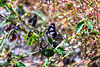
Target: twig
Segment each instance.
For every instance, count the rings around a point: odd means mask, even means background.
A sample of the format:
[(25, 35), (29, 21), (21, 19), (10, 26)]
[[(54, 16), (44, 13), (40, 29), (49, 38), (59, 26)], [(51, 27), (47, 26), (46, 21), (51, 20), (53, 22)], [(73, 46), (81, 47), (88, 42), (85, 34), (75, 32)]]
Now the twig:
[(57, 64), (62, 60), (72, 53), (73, 52), (71, 52), (67, 54), (63, 57), (54, 63)]
[(21, 26), (17, 26), (18, 25), (14, 22), (8, 19), (2, 15), (0, 13), (0, 16), (6, 19), (7, 19), (7, 21), (11, 22), (14, 26), (16, 26), (21, 30), (26, 34), (27, 32), (23, 29), (19, 27)]
[(39, 49), (38, 51), (30, 53), (31, 54), (27, 54), (26, 56), (23, 57), (26, 57), (30, 55), (35, 54), (39, 52)]
[(14, 59), (21, 60), (21, 59), (26, 57), (30, 55), (38, 53), (40, 51), (36, 51), (31, 53), (30, 53), (26, 55), (21, 58), (17, 57), (11, 59)]
[(90, 62), (90, 59), (86, 59), (84, 60), (83, 60), (76, 65), (75, 67), (78, 67), (79, 64), (87, 60), (89, 60), (89, 62), (86, 63), (89, 63)]
[(62, 35), (63, 39), (65, 39), (68, 44), (71, 45), (69, 41), (70, 40), (73, 38), (74, 38), (78, 35), (80, 34), (78, 34), (73, 36), (67, 39), (65, 38), (61, 32), (58, 31), (60, 30), (55, 29)]

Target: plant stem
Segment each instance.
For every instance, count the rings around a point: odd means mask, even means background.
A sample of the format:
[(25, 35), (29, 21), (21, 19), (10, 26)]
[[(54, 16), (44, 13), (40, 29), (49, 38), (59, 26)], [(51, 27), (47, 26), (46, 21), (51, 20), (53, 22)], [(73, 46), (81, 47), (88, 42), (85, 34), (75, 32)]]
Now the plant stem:
[(23, 57), (26, 57), (30, 55), (35, 54), (39, 52), (39, 50), (34, 52), (33, 52), (29, 54), (28, 54), (25, 56)]
[(7, 18), (0, 14), (0, 16), (4, 18), (8, 21), (10, 22), (15, 26), (16, 26), (21, 30), (26, 34), (27, 32), (23, 29), (19, 27), (21, 26), (17, 26), (18, 25), (14, 22), (8, 19)]

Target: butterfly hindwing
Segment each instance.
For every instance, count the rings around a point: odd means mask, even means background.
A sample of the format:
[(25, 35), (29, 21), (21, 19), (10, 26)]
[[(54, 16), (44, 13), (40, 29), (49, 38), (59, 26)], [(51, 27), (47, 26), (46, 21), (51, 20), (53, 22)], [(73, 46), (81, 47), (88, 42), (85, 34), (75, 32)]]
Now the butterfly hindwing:
[(55, 38), (57, 35), (55, 28), (56, 30), (55, 25), (53, 22), (52, 25), (51, 23), (48, 29), (48, 31), (46, 31), (46, 33), (47, 37), (51, 37), (51, 38), (55, 39)]

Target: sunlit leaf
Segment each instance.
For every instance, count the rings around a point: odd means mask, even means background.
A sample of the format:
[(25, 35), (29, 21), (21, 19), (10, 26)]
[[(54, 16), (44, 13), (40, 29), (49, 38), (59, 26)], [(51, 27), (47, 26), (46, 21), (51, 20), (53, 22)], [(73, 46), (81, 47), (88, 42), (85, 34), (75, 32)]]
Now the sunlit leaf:
[(89, 29), (91, 29), (92, 31), (93, 27), (93, 22), (87, 22), (88, 24)]
[(4, 2), (3, 4), (2, 0), (0, 0), (0, 2), (2, 6), (3, 8), (4, 6)]
[(43, 36), (43, 32), (41, 30), (40, 32), (40, 36)]
[(22, 58), (23, 58), (23, 55), (20, 55), (17, 57)]
[(84, 21), (80, 22), (79, 22), (76, 28), (76, 34), (79, 33), (82, 28), (84, 24)]
[(21, 62), (17, 62), (15, 67), (27, 67)]
[(47, 59), (45, 59), (45, 67), (48, 67), (49, 60)]
[(27, 33), (24, 37), (24, 40), (26, 40), (28, 36)]
[(92, 30), (91, 33), (88, 34), (94, 35), (98, 35), (99, 34), (96, 30)]
[(36, 39), (36, 35), (33, 35), (29, 38), (28, 45), (31, 45), (34, 41)]
[(13, 54), (10, 54), (12, 55), (12, 57), (17, 58), (19, 57)]
[(63, 48), (61, 47), (59, 47), (55, 50), (57, 50), (57, 52), (63, 56), (65, 55), (65, 52)]
[(29, 30), (25, 36), (24, 35), (24, 40), (26, 40), (28, 36), (29, 32)]

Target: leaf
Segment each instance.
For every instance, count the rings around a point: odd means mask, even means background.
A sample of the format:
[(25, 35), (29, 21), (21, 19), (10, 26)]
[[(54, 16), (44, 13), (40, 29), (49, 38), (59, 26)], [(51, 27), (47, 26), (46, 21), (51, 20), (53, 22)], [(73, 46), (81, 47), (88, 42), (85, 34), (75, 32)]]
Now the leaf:
[(2, 6), (3, 8), (4, 6), (4, 2), (3, 4), (2, 0), (0, 0), (0, 2)]
[(12, 55), (12, 57), (17, 58), (19, 57), (13, 54), (10, 54)]
[(23, 58), (23, 55), (20, 55), (17, 57), (22, 58)]
[(45, 59), (45, 67), (48, 67), (49, 60), (47, 59)]
[(21, 62), (17, 62), (15, 67), (27, 67)]
[(57, 52), (63, 56), (65, 55), (65, 52), (63, 48), (61, 47), (59, 47), (55, 50), (57, 50)]
[(3, 47), (3, 52), (6, 53), (8, 52), (5, 47), (4, 49)]
[(29, 32), (29, 30), (25, 36), (24, 35), (24, 40), (26, 40), (28, 36)]
[(7, 63), (10, 63), (12, 60), (13, 59), (7, 59)]
[(76, 34), (79, 33), (82, 28), (84, 24), (84, 21), (83, 21), (79, 23), (78, 24), (76, 28)]
[(67, 4), (67, 8), (71, 9), (70, 8), (74, 5), (72, 4)]
[(91, 33), (88, 34), (94, 35), (98, 35), (99, 33), (97, 31), (93, 30), (92, 29)]
[(3, 41), (1, 44), (0, 49), (1, 51), (1, 47), (2, 48), (4, 43), (5, 43), (6, 40), (14, 29), (11, 29), (7, 36)]
[(49, 43), (52, 44), (53, 43), (53, 39), (52, 38), (48, 38)]
[(45, 49), (45, 51), (44, 49), (42, 53), (41, 51), (41, 54), (47, 57), (50, 57), (54, 55), (54, 50), (52, 49)]
[(93, 30), (91, 29), (93, 29), (93, 24), (92, 26), (93, 22), (87, 22), (88, 24), (89, 29)]
[(41, 30), (39, 35), (42, 36), (43, 36), (43, 32)]
[(12, 57), (17, 58), (23, 58), (23, 55), (15, 56), (17, 55), (12, 54), (11, 53)]
[(28, 36), (27, 33), (24, 37), (24, 40), (26, 40)]
[(31, 45), (34, 41), (36, 39), (36, 35), (33, 35), (29, 38), (28, 45)]

